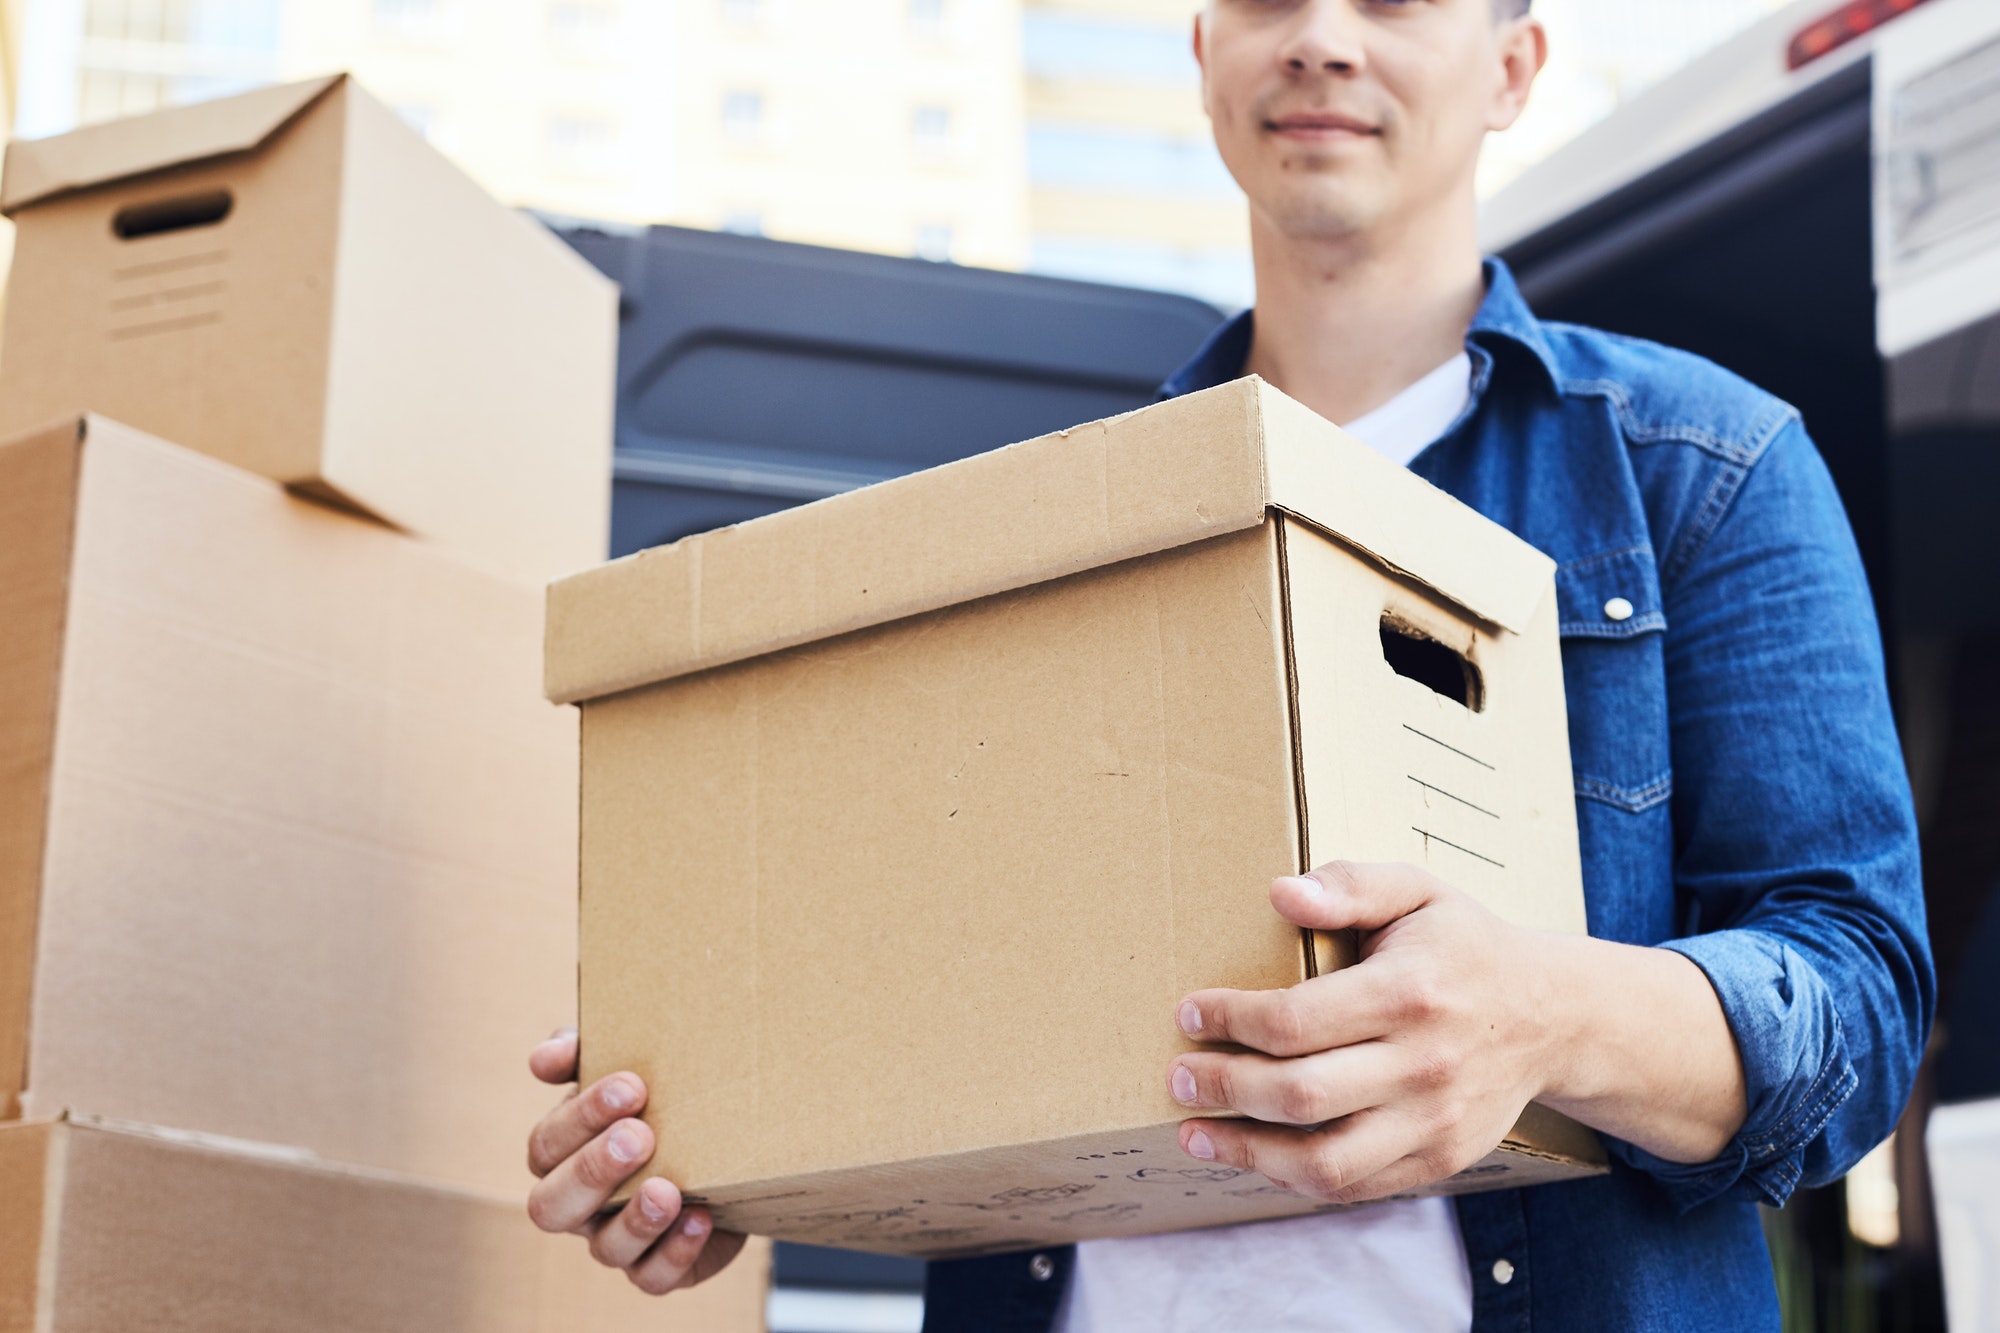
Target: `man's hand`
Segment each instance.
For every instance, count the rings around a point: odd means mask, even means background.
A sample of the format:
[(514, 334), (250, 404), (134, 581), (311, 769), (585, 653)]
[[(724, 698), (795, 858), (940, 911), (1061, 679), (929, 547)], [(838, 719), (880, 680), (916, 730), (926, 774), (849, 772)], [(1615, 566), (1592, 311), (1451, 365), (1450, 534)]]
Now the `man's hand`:
[[(529, 1217), (545, 1232), (571, 1232), (587, 1237), (598, 1262), (622, 1270), (638, 1288), (655, 1295), (704, 1281), (726, 1266), (743, 1247), (743, 1235), (715, 1231), (707, 1209), (683, 1205), (677, 1186), (658, 1177), (645, 1180), (633, 1200), (611, 1215), (599, 1216), (606, 1199), (652, 1154), (655, 1139), (638, 1116), (649, 1093), (636, 1074), (611, 1074), (578, 1093), (575, 1089), (537, 1125), (528, 1142), (529, 1169), (540, 1179), (528, 1198)], [(573, 1082), (577, 1075), (578, 1038), (575, 1029), (561, 1029), (532, 1050), (528, 1064), (537, 1078), (553, 1085)]]
[(1281, 1186), (1327, 1202), (1356, 1203), (1413, 1190), (1459, 1172), (1493, 1150), (1530, 1101), (1539, 1101), (1672, 1160), (1699, 1162), (1718, 1154), (1745, 1119), (1741, 1061), (1713, 990), (1698, 968), (1678, 954), (1514, 927), (1420, 868), (1408, 865), (1335, 863), (1273, 883), (1271, 901), (1285, 919), (1311, 929), (1358, 931), (1361, 962), (1281, 991), (1197, 991), (1179, 1004), (1175, 1021), (1194, 1040), (1248, 1047), (1246, 1052), (1196, 1051), (1175, 1058), (1168, 1072), (1171, 1095), (1192, 1108), (1250, 1118), (1189, 1120), (1181, 1127), (1180, 1144), (1192, 1157), (1254, 1169)]

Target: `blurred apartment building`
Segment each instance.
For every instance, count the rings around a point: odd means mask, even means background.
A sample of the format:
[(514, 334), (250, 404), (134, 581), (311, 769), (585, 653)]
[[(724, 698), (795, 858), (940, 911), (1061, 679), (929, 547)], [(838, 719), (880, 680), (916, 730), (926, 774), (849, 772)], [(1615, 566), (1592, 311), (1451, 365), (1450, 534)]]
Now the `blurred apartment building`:
[(34, 70), (22, 98), (21, 133), (34, 135), (280, 80), (347, 68), (501, 198), (554, 213), (623, 222), (667, 221), (983, 265), (1022, 267), (1028, 258), (1018, 3), (1006, 0), (25, 0)]
[(1028, 0), (1021, 18), (1032, 267), (1043, 272), (1190, 292), (1227, 306), (1247, 305), (1252, 297), (1245, 202), (1217, 155), (1200, 101), (1198, 68), (1192, 54), (1192, 25), (1200, 0)]
[[(32, 135), (333, 69), (348, 69), (501, 198), (561, 215), (632, 223), (658, 221), (1189, 292), (1231, 307), (1251, 300), (1245, 205), (1210, 142), (1189, 35), (1198, 0), (1, 0), (19, 43), (18, 133)], [(1498, 187), (1644, 86), (1776, 7), (1782, 0), (1535, 0), (1552, 36), (1552, 60), (1523, 123), (1489, 143), (1481, 190)]]

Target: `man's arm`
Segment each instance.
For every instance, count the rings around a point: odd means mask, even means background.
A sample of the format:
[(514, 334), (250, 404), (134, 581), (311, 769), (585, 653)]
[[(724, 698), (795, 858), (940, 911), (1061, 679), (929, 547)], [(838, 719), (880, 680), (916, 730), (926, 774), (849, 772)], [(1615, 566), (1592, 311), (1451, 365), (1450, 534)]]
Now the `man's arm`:
[(1672, 1162), (1700, 1162), (1717, 1156), (1745, 1121), (1743, 1068), (1717, 995), (1699, 968), (1677, 953), (1515, 928), (1417, 866), (1336, 863), (1272, 885), (1273, 906), (1303, 928), (1362, 931), (1363, 962), (1283, 991), (1198, 991), (1181, 1003), (1176, 1021), (1194, 1039), (1249, 1046), (1251, 1054), (1199, 1051), (1177, 1058), (1169, 1073), (1170, 1091), (1191, 1108), (1237, 1111), (1253, 1119), (1189, 1120), (1180, 1141), (1193, 1156), (1249, 1167), (1314, 1197), (1353, 1203), (1417, 1188), (1470, 1166), (1493, 1149), (1529, 1101), (1538, 1101)]
[(1168, 1079), (1193, 1105), (1297, 1124), (1347, 1117), (1316, 1131), (1240, 1122), (1189, 1122), (1181, 1140), (1193, 1153), (1266, 1170), (1323, 1197), (1356, 1200), (1403, 1191), (1463, 1168), (1497, 1142), (1526, 1100), (1540, 1099), (1611, 1135), (1610, 1151), (1653, 1176), (1684, 1209), (1728, 1193), (1780, 1203), (1796, 1185), (1835, 1179), (1889, 1131), (1907, 1096), (1935, 1002), (1910, 802), (1889, 710), (1873, 608), (1839, 500), (1811, 442), (1793, 420), (1755, 456), (1733, 456), (1684, 530), (1661, 537), (1668, 704), (1672, 734), (1676, 912), (1688, 933), (1650, 949), (1512, 931), (1412, 870), (1370, 866), (1317, 877), (1342, 884), (1317, 896), (1280, 884), (1273, 896), (1292, 918), (1353, 919), (1365, 929), (1364, 960), (1347, 971), (1266, 996), (1212, 992), (1190, 997), (1204, 1041), (1237, 1040), (1253, 1053), (1200, 1052), (1179, 1058)]

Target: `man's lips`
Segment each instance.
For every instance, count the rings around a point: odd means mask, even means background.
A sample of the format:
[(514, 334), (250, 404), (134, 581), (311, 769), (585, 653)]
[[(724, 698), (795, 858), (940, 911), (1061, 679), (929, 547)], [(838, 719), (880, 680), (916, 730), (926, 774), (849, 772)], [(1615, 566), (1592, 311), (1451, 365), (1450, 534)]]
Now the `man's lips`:
[(1335, 114), (1319, 113), (1301, 113), (1267, 119), (1264, 123), (1267, 130), (1283, 137), (1319, 141), (1375, 136), (1381, 132), (1378, 127), (1356, 118)]

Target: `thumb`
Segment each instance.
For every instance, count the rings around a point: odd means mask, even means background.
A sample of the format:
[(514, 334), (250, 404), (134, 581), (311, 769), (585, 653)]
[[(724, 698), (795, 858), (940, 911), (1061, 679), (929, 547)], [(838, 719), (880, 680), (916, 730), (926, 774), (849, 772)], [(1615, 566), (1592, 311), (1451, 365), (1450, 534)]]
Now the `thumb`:
[(1272, 905), (1282, 917), (1296, 925), (1313, 930), (1378, 930), (1437, 900), (1446, 891), (1442, 883), (1426, 871), (1405, 863), (1360, 863), (1335, 860), (1302, 876), (1284, 876), (1273, 881), (1271, 892)]

